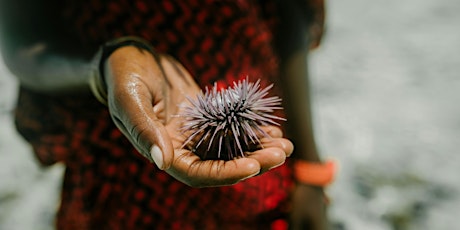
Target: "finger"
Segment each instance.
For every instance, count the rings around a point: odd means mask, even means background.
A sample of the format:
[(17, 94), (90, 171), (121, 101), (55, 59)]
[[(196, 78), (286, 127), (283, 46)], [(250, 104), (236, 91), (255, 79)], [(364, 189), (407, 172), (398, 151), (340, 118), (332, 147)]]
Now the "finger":
[[(125, 47), (115, 50), (105, 64), (105, 71), (108, 84), (108, 103), (110, 112), (117, 124), (135, 147), (144, 155), (152, 159), (160, 169), (165, 169), (170, 166), (174, 155), (172, 144), (162, 123), (155, 114), (152, 105), (158, 102), (159, 98), (162, 98), (161, 92), (162, 81), (160, 69), (153, 57), (133, 47)], [(152, 81), (156, 84), (152, 88)], [(161, 94), (155, 97), (154, 94)]]
[(187, 87), (191, 87), (195, 89), (195, 90), (199, 90), (200, 89), (192, 76), (181, 63), (171, 56), (167, 55), (165, 55), (165, 59), (169, 62), (165, 63), (167, 67), (175, 72), (175, 77), (179, 77), (182, 81), (180, 82), (183, 83), (182, 87), (186, 86)]
[(180, 181), (192, 187), (206, 187), (231, 185), (259, 174), (261, 168), (257, 160), (249, 158), (242, 158), (229, 161), (217, 160), (208, 160), (204, 161), (200, 160), (198, 156), (189, 151), (182, 150), (180, 154), (176, 152), (177, 157), (171, 168), (166, 171)]
[(119, 124), (123, 127), (124, 133), (132, 143), (142, 154), (151, 158), (158, 167), (163, 170), (170, 167), (174, 157), (174, 153), (171, 141), (167, 132), (161, 120), (157, 118), (152, 107), (152, 103), (150, 97), (144, 95), (150, 95), (142, 84), (134, 84), (126, 90), (121, 90), (114, 92), (114, 98), (112, 103), (109, 103), (109, 107), (111, 108), (111, 112)]
[(283, 136), (283, 132), (282, 131), (279, 127), (273, 126), (262, 126), (261, 129), (266, 132), (269, 136), (275, 138), (279, 138)]
[(268, 147), (270, 148), (266, 148), (250, 153), (247, 158), (250, 158), (255, 160), (259, 163), (261, 168), (260, 173), (260, 174), (277, 167), (281, 165), (285, 162), (286, 158), (286, 154), (281, 148), (275, 147)]
[(264, 138), (262, 139), (261, 140), (261, 144), (263, 148), (267, 148), (274, 147), (282, 149), (285, 153), (287, 158), (288, 157), (293, 153), (294, 147), (293, 143), (289, 140), (285, 138)]
[(167, 82), (167, 86), (172, 93), (166, 96), (167, 100), (166, 111), (165, 110), (166, 118), (168, 122), (172, 115), (178, 115), (178, 110), (182, 107), (184, 103), (188, 103), (187, 96), (194, 98), (200, 91), (200, 89), (188, 71), (178, 62), (172, 57), (167, 55), (162, 55), (161, 65), (164, 70), (164, 74), (165, 82)]

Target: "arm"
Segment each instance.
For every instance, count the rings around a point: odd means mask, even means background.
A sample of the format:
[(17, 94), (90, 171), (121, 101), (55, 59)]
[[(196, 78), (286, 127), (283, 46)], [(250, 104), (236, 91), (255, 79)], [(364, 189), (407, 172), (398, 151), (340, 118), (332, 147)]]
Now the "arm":
[(322, 36), (322, 30), (324, 22), (324, 4), (323, 0), (292, 0), (279, 5), (280, 21), (281, 23), (276, 35), (276, 47), (281, 59), (281, 63), (280, 67), (282, 79), (280, 83), (283, 90), (284, 104), (288, 120), (287, 124), (288, 135), (295, 143), (296, 148), (294, 157), (311, 162), (319, 162), (319, 158), (314, 139), (311, 112), (310, 87), (308, 72), (308, 51), (318, 46)]
[(59, 20), (59, 13), (56, 7), (58, 3), (53, 1), (43, 1), (21, 0), (0, 0), (0, 42), (2, 54), (6, 65), (15, 76), (19, 79), (20, 83), (26, 87), (41, 91), (58, 91), (79, 88), (87, 88), (88, 72), (91, 57), (93, 52), (88, 50), (84, 50), (74, 37), (68, 34)]
[[(293, 156), (299, 161), (309, 163), (320, 163), (321, 161), (314, 137), (312, 118), (310, 92), (310, 85), (308, 77), (306, 64), (307, 62), (307, 52), (303, 51), (295, 54), (286, 61), (286, 65), (283, 72), (285, 77), (282, 85), (285, 89), (284, 100), (288, 102), (285, 106), (288, 120), (288, 133), (295, 146), (295, 151)], [(291, 224), (290, 229), (313, 229), (318, 230), (327, 229), (327, 225), (326, 206), (323, 188), (319, 186), (299, 181), (293, 195), (293, 209), (291, 213)]]
[[(282, 16), (288, 25), (282, 27), (282, 32), (278, 39), (278, 45), (282, 59), (281, 66), (281, 75), (284, 80), (280, 82), (283, 89), (286, 114), (288, 120), (287, 125), (288, 136), (293, 142), (295, 146), (294, 156), (296, 160), (294, 167), (294, 172), (298, 181), (296, 188), (293, 193), (290, 229), (313, 229), (318, 230), (327, 229), (326, 200), (324, 196), (323, 187), (311, 182), (310, 178), (312, 165), (316, 168), (322, 164), (315, 140), (312, 119), (309, 73), (308, 72), (308, 51), (319, 46), (322, 37), (324, 22), (324, 0), (300, 0), (296, 3), (306, 7), (291, 7), (287, 12), (282, 12)], [(302, 175), (307, 175), (308, 180), (299, 177), (297, 169), (300, 166), (308, 171), (302, 171)]]
[(87, 84), (90, 65), (90, 61), (78, 58), (68, 58), (55, 54), (48, 54), (48, 46), (44, 43), (38, 43), (29, 47), (18, 47), (18, 49), (3, 53), (5, 62), (9, 69), (18, 79), (21, 84), (25, 87), (39, 91), (55, 92), (88, 88)]
[(286, 61), (283, 70), (283, 80), (281, 85), (283, 88), (285, 93), (283, 95), (286, 102), (285, 107), (288, 120), (287, 125), (288, 135), (295, 145), (295, 158), (311, 162), (320, 162), (320, 158), (315, 141), (312, 120), (311, 102), (310, 93), (310, 84), (308, 76), (307, 61), (307, 51), (302, 51), (294, 54)]

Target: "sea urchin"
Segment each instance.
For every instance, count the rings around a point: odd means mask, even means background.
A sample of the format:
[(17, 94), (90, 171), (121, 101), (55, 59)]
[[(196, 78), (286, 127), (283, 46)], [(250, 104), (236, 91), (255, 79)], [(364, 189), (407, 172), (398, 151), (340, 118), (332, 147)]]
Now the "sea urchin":
[(197, 95), (196, 99), (187, 98), (191, 103), (180, 116), (185, 118), (185, 122), (181, 128), (181, 132), (189, 134), (188, 138), (184, 141), (183, 147), (189, 149), (204, 160), (212, 159), (229, 160), (240, 157), (244, 157), (246, 151), (253, 151), (259, 148), (263, 148), (260, 142), (260, 137), (268, 137), (268, 134), (260, 127), (268, 125), (280, 125), (275, 121), (285, 119), (271, 114), (278, 109), (282, 109), (281, 104), (281, 99), (278, 97), (266, 97), (273, 84), (265, 88), (261, 89), (259, 79), (256, 83), (251, 83), (246, 80), (235, 82), (232, 87), (219, 91), (216, 85), (211, 89), (206, 88), (204, 94)]

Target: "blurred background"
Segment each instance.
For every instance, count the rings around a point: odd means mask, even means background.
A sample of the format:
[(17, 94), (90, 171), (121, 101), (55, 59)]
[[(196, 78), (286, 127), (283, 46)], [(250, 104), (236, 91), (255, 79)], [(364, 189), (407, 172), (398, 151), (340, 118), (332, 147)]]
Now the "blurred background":
[[(330, 215), (335, 229), (360, 230), (410, 230), (414, 229), (445, 230), (457, 229), (456, 221), (460, 214), (460, 93), (460, 2), (456, 0), (346, 0), (327, 0), (327, 32), (321, 48), (313, 52), (310, 59), (313, 91), (314, 120), (318, 143), (324, 157), (331, 157), (340, 161), (340, 170), (335, 182), (327, 191), (331, 198)], [(13, 126), (12, 115), (17, 93), (17, 83), (0, 61), (0, 229), (41, 230), (52, 229), (54, 213), (58, 205), (63, 166), (58, 164), (50, 168), (41, 168), (36, 162), (29, 147), (17, 134)]]

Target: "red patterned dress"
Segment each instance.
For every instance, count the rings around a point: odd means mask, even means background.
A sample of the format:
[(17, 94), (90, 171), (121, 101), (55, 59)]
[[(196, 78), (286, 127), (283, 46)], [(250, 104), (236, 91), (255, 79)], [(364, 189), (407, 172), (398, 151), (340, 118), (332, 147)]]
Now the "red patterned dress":
[[(21, 88), (16, 115), (16, 124), (19, 131), (31, 144), (39, 160), (46, 165), (62, 161), (66, 165), (61, 204), (57, 216), (57, 229), (278, 229), (287, 228), (289, 194), (294, 184), (290, 169), (285, 165), (262, 175), (232, 186), (196, 189), (188, 187), (157, 168), (137, 152), (112, 122), (106, 107), (97, 102), (91, 94), (48, 95)], [(276, 24), (276, 7), (268, 1), (212, 0), (177, 1), (121, 0), (112, 1), (90, 0), (65, 0), (60, 2), (62, 8), (62, 23), (87, 48), (94, 49), (106, 41), (120, 36), (135, 35), (149, 40), (158, 51), (172, 55), (188, 69), (202, 87), (218, 82), (227, 85), (248, 75), (253, 82), (261, 77), (264, 85), (277, 81), (279, 60), (273, 48), (273, 31)]]

